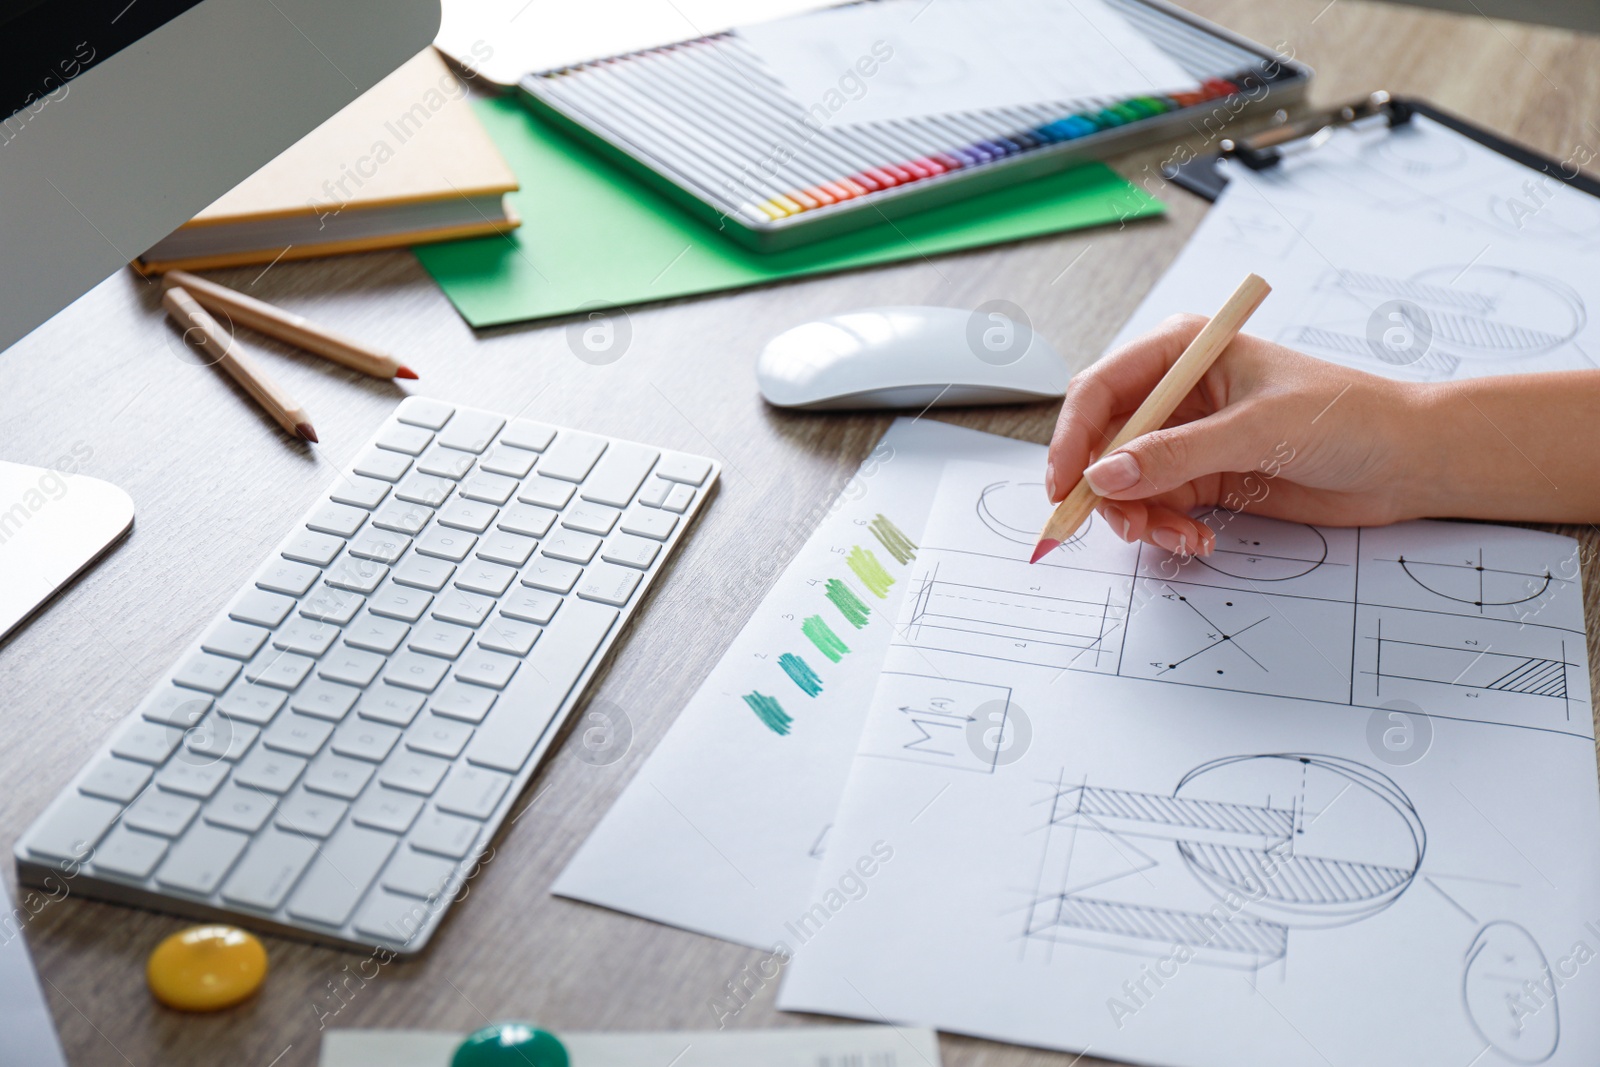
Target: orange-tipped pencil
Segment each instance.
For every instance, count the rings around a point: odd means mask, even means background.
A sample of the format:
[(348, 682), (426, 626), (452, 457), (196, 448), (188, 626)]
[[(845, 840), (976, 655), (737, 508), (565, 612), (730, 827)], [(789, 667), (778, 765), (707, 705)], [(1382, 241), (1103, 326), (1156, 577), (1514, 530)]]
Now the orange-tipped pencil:
[(418, 375), (394, 357), (315, 324), (301, 316), (184, 271), (170, 271), (162, 278), (164, 288), (183, 287), (199, 303), (214, 314), (224, 314), (239, 324), (374, 377), (384, 379), (417, 379)]
[[(1271, 290), (1264, 280), (1252, 273), (1247, 275), (1216, 315), (1204, 326), (1105, 450), (1108, 454), (1149, 432), (1160, 429), (1243, 327)], [(1030, 562), (1036, 562), (1072, 536), (1084, 523), (1100, 500), (1090, 487), (1087, 479), (1081, 479), (1051, 514), (1042, 531)]]
[(163, 305), (168, 313), (185, 331), (186, 337), (193, 335), (203, 350), (279, 423), (286, 432), (316, 443), (318, 438), (304, 409), (262, 372), (248, 356), (233, 343), (216, 322), (185, 288), (173, 285), (163, 293)]

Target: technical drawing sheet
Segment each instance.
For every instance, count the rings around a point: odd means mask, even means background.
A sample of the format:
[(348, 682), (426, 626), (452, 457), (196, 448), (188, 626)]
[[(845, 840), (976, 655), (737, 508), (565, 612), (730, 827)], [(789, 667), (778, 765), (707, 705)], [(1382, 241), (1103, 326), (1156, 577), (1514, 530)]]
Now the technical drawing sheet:
[(1290, 151), (1278, 166), (1259, 173), (1224, 161), (1229, 182), (1186, 247), (1115, 339), (1121, 344), (1177, 311), (1207, 313), (1225, 300), (1237, 278), (1252, 271), (1271, 281), (1274, 292), (1253, 317), (1247, 331), (1333, 362), (1401, 380), (1442, 381), (1476, 376), (1600, 367), (1600, 335), (1590, 313), (1600, 310), (1600, 273), (1592, 269), (1600, 244), (1600, 198), (1573, 189), (1418, 114), (1394, 130), (1380, 124), (1335, 130), (1321, 146)]
[(791, 929), (793, 951), (779, 1007), (911, 1024), (1147, 1064), (1211, 1067), (1600, 1063), (1600, 809), (1576, 543), (1560, 536), (1488, 525), (1421, 522), (1364, 530), (1311, 527), (1218, 510), (1203, 517), (1218, 533), (1214, 556), (1186, 561), (1112, 537), (1098, 519), (1035, 567), (1024, 559), (1048, 512), (1034, 462), (947, 465), (807, 912)]
[(818, 502), (815, 514), (799, 516), (791, 531), (805, 542), (679, 718), (557, 880), (553, 892), (766, 950), (790, 939), (785, 924), (802, 913), (844, 783), (921, 533), (945, 460), (953, 455), (1041, 467), (1043, 446), (927, 420), (898, 419), (834, 500)]

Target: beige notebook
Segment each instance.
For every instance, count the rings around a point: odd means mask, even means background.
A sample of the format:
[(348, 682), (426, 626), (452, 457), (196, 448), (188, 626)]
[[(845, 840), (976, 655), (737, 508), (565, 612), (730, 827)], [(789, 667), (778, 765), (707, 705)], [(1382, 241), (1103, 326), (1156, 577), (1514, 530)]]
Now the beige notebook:
[(516, 179), (472, 111), (467, 88), (431, 48), (411, 60), (142, 255), (134, 265), (143, 271), (214, 268), (402, 246), (500, 232), (519, 224), (504, 195), (517, 189)]

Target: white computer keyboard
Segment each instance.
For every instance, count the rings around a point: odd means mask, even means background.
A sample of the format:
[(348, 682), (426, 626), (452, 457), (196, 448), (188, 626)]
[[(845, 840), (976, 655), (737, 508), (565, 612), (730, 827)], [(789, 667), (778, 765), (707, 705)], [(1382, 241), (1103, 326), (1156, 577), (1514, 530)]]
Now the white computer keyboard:
[(67, 877), (71, 891), (203, 918), (226, 917), (269, 930), (409, 954), (421, 950), (611, 645), (709, 494), (720, 472), (711, 460), (418, 398), (407, 399), (232, 602), (14, 847), (22, 882)]

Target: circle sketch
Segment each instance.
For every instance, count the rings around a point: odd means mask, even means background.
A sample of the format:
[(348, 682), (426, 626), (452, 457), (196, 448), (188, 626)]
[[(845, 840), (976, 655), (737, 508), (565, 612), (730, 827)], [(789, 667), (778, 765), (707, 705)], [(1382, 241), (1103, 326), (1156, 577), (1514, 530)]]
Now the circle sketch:
[(1305, 576), (1326, 561), (1329, 549), (1326, 538), (1315, 527), (1262, 518), (1221, 508), (1214, 508), (1198, 518), (1216, 534), (1215, 548), (1211, 556), (1194, 558), (1210, 570), (1232, 577), (1257, 581), (1283, 581)]
[[(1009, 541), (1031, 547), (1038, 542), (1040, 532), (1051, 511), (1042, 482), (1020, 482), (998, 481), (985, 487), (976, 502), (977, 517), (991, 532)], [(1063, 543), (1063, 548), (1079, 544), (1097, 521), (1092, 513), (1090, 519), (1073, 536)]]

